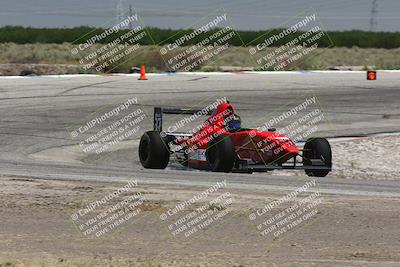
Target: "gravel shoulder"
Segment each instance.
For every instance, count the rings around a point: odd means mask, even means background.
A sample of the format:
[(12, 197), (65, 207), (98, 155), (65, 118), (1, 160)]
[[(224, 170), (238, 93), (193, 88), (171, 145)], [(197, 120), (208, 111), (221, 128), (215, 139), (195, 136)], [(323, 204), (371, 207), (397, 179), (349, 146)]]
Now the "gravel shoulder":
[[(331, 142), (333, 166), (333, 170), (328, 177), (343, 179), (372, 180), (391, 180), (395, 181), (400, 180), (400, 169), (398, 163), (400, 160), (400, 136), (390, 136), (380, 137), (363, 137), (345, 141), (339, 140), (332, 140)], [(287, 171), (287, 175), (298, 176), (303, 175), (302, 173), (295, 171)], [(274, 171), (273, 173), (278, 175), (283, 173), (281, 171)]]
[[(311, 220), (278, 239), (262, 237), (255, 226), (249, 219), (249, 213), (264, 206), (268, 202), (281, 198), (285, 193), (255, 193), (242, 190), (229, 190), (234, 200), (227, 217), (202, 230), (193, 237), (187, 238), (173, 236), (164, 222), (160, 219), (160, 215), (203, 190), (195, 187), (147, 186), (137, 186), (129, 193), (123, 195), (122, 200), (139, 191), (145, 198), (140, 215), (99, 238), (87, 237), (83, 236), (70, 216), (91, 201), (99, 199), (121, 187), (121, 184), (106, 183), (31, 179), (15, 177), (0, 177), (0, 196), (1, 202), (0, 215), (2, 219), (0, 230), (0, 266), (255, 266), (398, 266), (400, 262), (400, 235), (397, 227), (400, 217), (398, 211), (400, 199), (394, 198), (387, 198), (323, 195), (322, 203), (318, 207), (318, 213)], [(306, 198), (309, 194), (302, 195), (300, 199)], [(112, 200), (109, 205), (115, 204)]]

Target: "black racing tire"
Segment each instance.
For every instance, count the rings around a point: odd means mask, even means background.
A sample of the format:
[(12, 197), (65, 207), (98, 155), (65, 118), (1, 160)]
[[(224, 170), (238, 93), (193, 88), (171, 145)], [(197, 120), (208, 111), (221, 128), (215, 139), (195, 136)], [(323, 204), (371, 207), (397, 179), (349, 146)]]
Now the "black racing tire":
[(303, 154), (304, 158), (303, 163), (304, 166), (312, 166), (312, 163), (310, 159), (320, 159), (324, 161), (325, 165), (328, 169), (306, 169), (305, 171), (308, 176), (323, 177), (327, 176), (330, 171), (332, 167), (332, 156), (331, 147), (327, 139), (323, 138), (311, 138), (306, 141)]
[(155, 131), (149, 131), (144, 133), (140, 140), (139, 149), (139, 156), (141, 164), (144, 168), (153, 169), (165, 169), (169, 162), (170, 154), (170, 150), (167, 142), (164, 141), (159, 132)]
[(208, 146), (206, 152), (206, 158), (212, 172), (231, 172), (234, 165), (235, 157), (235, 148), (234, 143), (231, 137), (226, 135), (221, 134), (214, 138), (209, 141)]

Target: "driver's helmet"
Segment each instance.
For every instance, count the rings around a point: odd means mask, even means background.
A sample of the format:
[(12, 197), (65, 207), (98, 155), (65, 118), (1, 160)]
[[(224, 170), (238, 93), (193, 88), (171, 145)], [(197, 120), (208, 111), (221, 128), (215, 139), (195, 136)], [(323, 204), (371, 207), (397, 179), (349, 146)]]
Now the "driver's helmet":
[(227, 122), (227, 130), (230, 131), (235, 131), (240, 129), (241, 127), (241, 120), (239, 116), (235, 114), (233, 114), (232, 118), (230, 118)]

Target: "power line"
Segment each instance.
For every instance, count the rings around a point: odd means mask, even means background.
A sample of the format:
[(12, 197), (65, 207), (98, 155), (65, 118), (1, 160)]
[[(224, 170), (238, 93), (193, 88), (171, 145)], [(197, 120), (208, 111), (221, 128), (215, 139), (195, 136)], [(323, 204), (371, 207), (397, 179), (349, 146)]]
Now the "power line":
[[(130, 3), (129, 5), (129, 17), (132, 17), (133, 15), (132, 5)], [(131, 20), (129, 22), (129, 29), (133, 29), (133, 24)]]
[(374, 31), (377, 27), (378, 23), (377, 19), (378, 9), (378, 0), (373, 0), (372, 2), (372, 6), (370, 20), (370, 24), (369, 31)]
[(125, 17), (125, 12), (124, 7), (125, 5), (124, 0), (119, 0), (116, 6), (116, 23), (118, 23), (122, 21)]

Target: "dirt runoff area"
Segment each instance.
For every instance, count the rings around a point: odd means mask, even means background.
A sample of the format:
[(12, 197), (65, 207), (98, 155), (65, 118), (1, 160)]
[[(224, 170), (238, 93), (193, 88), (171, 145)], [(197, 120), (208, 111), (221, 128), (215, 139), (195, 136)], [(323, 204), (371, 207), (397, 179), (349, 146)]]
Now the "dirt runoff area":
[(307, 189), (316, 185), (311, 180), (294, 192), (267, 193), (231, 190), (223, 180), (208, 188), (160, 186), (146, 186), (138, 184), (134, 179), (124, 184), (45, 180), (16, 177), (0, 177), (0, 221), (0, 266), (396, 266), (400, 265), (399, 199), (370, 197), (327, 195)]
[(368, 179), (391, 180), (400, 180), (400, 135), (395, 136), (375, 137), (366, 137), (355, 140), (342, 142), (333, 143), (332, 147), (334, 164), (334, 172), (332, 172), (333, 177), (339, 178), (356, 179)]
[[(349, 140), (331, 140), (330, 143), (332, 150), (332, 160), (333, 168), (331, 173), (329, 173), (329, 177), (341, 179), (376, 180), (400, 180), (400, 135), (396, 135), (369, 137), (362, 137)], [(298, 171), (282, 171), (280, 170), (271, 172), (276, 175), (280, 175), (285, 174), (293, 176), (301, 176), (305, 174)]]

